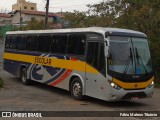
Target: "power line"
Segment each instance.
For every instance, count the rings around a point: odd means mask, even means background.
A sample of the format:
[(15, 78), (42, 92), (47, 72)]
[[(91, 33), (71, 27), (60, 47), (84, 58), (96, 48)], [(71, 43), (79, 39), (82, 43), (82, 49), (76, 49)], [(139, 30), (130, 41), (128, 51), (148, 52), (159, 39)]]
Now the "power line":
[[(53, 7), (55, 8), (57, 8), (67, 7), (78, 6), (87, 5), (89, 4), (78, 4), (74, 5), (70, 5), (64, 6)], [(42, 6), (44, 4), (39, 4), (37, 5)], [(91, 4), (98, 4), (96, 3), (88, 3)], [(52, 7), (48, 7), (51, 8), (52, 8)], [(55, 5), (55, 4), (54, 3), (54, 5)]]
[[(62, 0), (59, 2), (61, 2), (66, 3), (70, 1), (71, 0)], [(54, 2), (54, 6), (56, 4), (62, 4), (58, 2), (57, 2), (55, 4)], [(65, 1), (66, 2), (64, 2), (64, 1)]]
[[(75, 8), (77, 9), (73, 8), (66, 8), (68, 9), (63, 8), (63, 11), (67, 10), (65, 11), (70, 10), (84, 10), (84, 8)], [(61, 10), (61, 8), (56, 8), (57, 11), (57, 9)]]
[[(49, 5), (54, 5), (61, 4), (63, 3), (57, 3), (59, 2), (55, 3)], [(41, 5), (45, 5), (43, 4), (37, 3), (37, 4), (43, 6)], [(69, 2), (65, 2), (61, 1), (60, 2), (67, 3)], [(65, 1), (67, 0), (63, 0)]]
[(86, 6), (84, 5), (71, 5), (69, 6), (65, 6), (53, 7), (48, 7), (51, 8), (62, 8), (69, 7), (73, 7), (76, 6), (74, 7), (79, 6)]
[[(53, 10), (50, 11), (54, 12), (52, 11), (55, 10), (57, 11), (59, 8), (59, 12), (62, 8), (63, 10), (64, 11), (68, 11), (72, 10), (70, 11), (75, 10), (84, 11), (88, 11), (87, 10), (88, 7), (84, 5), (73, 5), (75, 6), (71, 5), (69, 6), (64, 6), (54, 7), (52, 6), (48, 8)], [(43, 11), (44, 8), (41, 6), (38, 8), (41, 9)], [(80, 8), (80, 6), (81, 6), (81, 7)], [(84, 10), (84, 8), (85, 8), (85, 9)]]
[[(59, 8), (68, 7), (81, 6), (87, 6), (87, 4), (79, 4), (77, 5), (72, 5), (64, 6), (52, 7), (48, 7), (51, 8)], [(98, 4), (96, 3), (90, 3), (93, 4)]]

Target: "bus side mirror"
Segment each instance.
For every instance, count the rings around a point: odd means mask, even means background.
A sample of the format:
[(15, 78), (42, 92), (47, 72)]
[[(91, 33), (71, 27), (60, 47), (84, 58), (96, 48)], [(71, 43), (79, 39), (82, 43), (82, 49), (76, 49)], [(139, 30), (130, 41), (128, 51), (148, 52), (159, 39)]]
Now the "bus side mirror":
[(109, 55), (109, 47), (107, 46), (105, 46), (105, 57), (108, 57)]
[(105, 41), (104, 45), (105, 43), (105, 57), (108, 57), (109, 55), (109, 47), (107, 41)]
[(109, 57), (109, 46), (107, 41), (104, 42), (105, 48), (105, 57)]

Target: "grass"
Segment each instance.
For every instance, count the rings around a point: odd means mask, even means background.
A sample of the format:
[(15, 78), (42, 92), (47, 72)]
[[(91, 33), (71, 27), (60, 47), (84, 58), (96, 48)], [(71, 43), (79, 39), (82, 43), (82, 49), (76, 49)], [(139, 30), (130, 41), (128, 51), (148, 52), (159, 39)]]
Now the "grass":
[(0, 78), (0, 88), (2, 88), (4, 84), (4, 83), (1, 77)]
[(160, 82), (156, 82), (155, 85), (156, 88), (160, 88)]

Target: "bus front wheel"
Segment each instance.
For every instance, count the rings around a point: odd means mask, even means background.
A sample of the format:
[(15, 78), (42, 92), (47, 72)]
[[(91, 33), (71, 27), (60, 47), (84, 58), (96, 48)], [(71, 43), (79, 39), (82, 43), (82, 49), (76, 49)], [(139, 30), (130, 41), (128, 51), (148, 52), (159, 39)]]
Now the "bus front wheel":
[(20, 79), (24, 85), (29, 85), (30, 83), (30, 81), (31, 80), (27, 79), (27, 72), (26, 68), (22, 68), (20, 72)]
[(83, 91), (82, 86), (82, 84), (79, 78), (74, 78), (72, 82), (71, 83), (71, 88), (70, 89), (71, 95), (74, 99), (78, 100), (82, 100), (83, 96), (82, 91)]

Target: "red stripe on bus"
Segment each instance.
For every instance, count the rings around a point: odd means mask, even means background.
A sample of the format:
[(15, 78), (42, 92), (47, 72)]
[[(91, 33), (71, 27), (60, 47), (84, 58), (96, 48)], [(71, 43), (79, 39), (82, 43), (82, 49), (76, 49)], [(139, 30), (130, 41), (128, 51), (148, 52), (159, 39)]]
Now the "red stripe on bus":
[(73, 70), (67, 70), (63, 75), (54, 82), (48, 85), (54, 86), (61, 82), (66, 78), (69, 76), (72, 71)]
[(77, 61), (77, 58), (69, 58), (73, 61)]

